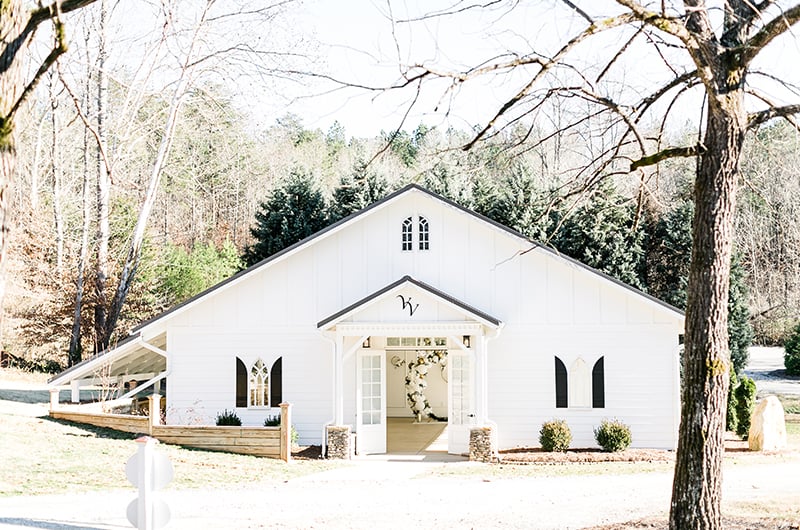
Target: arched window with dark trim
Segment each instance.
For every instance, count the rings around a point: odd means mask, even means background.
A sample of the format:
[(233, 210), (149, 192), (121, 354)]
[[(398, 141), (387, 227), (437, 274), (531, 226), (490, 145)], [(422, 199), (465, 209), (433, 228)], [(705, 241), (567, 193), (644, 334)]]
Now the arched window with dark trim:
[(270, 407), (278, 407), (283, 400), (282, 397), (282, 357), (279, 357), (273, 364), (270, 373)]
[(268, 368), (261, 359), (258, 359), (251, 368), (249, 376), (249, 394), (250, 398), (248, 403), (250, 407), (267, 407), (269, 396), (269, 375)]
[(419, 235), (418, 239), (419, 243), (419, 250), (429, 250), (429, 223), (425, 217), (420, 216), (418, 225), (419, 229)]
[(556, 398), (556, 408), (568, 408), (568, 394), (567, 371), (563, 362), (556, 356), (555, 359), (555, 376)]
[(592, 404), (593, 408), (605, 408), (604, 389), (604, 357), (600, 357), (596, 362), (592, 370)]
[(236, 407), (247, 407), (248, 403), (247, 398), (248, 378), (247, 373), (247, 369), (243, 361), (237, 357), (236, 360)]
[(410, 216), (403, 221), (402, 226), (401, 238), (402, 242), (402, 251), (411, 251), (413, 247), (412, 245), (413, 231), (413, 222)]

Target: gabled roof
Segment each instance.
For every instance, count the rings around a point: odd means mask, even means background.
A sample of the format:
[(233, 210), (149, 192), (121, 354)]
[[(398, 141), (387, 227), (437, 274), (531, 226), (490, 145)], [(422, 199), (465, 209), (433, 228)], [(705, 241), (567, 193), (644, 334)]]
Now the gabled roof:
[(683, 312), (671, 305), (617, 279), (565, 255), (552, 248), (533, 240), (513, 229), (469, 209), (451, 200), (436, 194), (413, 182), (403, 187), (370, 205), (338, 221), (302, 240), (272, 255), (174, 307), (144, 322), (131, 331), (135, 333), (195, 304), (200, 300), (220, 290), (237, 283), (251, 274), (304, 248), (367, 215), (371, 212), (393, 202), (403, 195), (416, 192), (426, 195), (478, 220), (527, 243), (534, 247), (556, 256), (560, 259), (584, 269), (655, 303), (681, 316)]
[(385, 295), (391, 295), (394, 291), (398, 291), (407, 285), (412, 285), (450, 306), (461, 310), (482, 323), (494, 328), (500, 327), (503, 323), (498, 319), (467, 304), (425, 283), (406, 275), (400, 279), (369, 295), (319, 322), (317, 328), (329, 327), (377, 301)]

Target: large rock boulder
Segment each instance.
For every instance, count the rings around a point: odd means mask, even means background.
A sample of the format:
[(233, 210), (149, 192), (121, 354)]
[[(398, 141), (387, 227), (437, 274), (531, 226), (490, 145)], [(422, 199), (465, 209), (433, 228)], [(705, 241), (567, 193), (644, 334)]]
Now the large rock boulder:
[(749, 447), (751, 451), (776, 451), (787, 447), (787, 440), (784, 410), (780, 401), (774, 396), (768, 396), (757, 403), (752, 415), (751, 424), (748, 435)]

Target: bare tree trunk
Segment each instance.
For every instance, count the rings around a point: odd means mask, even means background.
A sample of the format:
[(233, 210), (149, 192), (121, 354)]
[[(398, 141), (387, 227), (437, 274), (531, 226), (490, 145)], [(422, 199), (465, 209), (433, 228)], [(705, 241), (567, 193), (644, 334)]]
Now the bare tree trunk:
[(161, 141), (152, 169), (144, 201), (140, 210), (125, 262), (120, 275), (119, 283), (112, 301), (110, 305), (103, 335), (98, 335), (98, 342), (102, 338), (103, 348), (107, 347), (120, 315), (122, 307), (129, 292), (137, 271), (148, 220), (156, 198), (163, 167), (165, 163), (173, 140), (179, 112), (188, 86), (188, 71), (184, 69), (173, 95)]
[(36, 142), (34, 150), (34, 157), (31, 169), (30, 180), (30, 212), (31, 216), (36, 216), (39, 205), (38, 203), (39, 189), (39, 166), (41, 162), (41, 152), (43, 131), (46, 120), (46, 113), (43, 113), (38, 125), (37, 132)]
[[(683, 368), (681, 421), (676, 459), (669, 527), (674, 530), (693, 528), (721, 529), (722, 460), (724, 449), (725, 417), (730, 369), (730, 356), (728, 340), (728, 298), (738, 167), (747, 124), (742, 88), (726, 87), (710, 99), (704, 144), (708, 154), (701, 157), (694, 187), (695, 211), (694, 215), (692, 255), (687, 288), (686, 335)], [(727, 83), (732, 76), (720, 77), (720, 83)]]
[(107, 6), (105, 0), (100, 0), (99, 43), (97, 63), (97, 94), (96, 101), (97, 123), (97, 140), (99, 144), (97, 151), (97, 185), (96, 189), (97, 245), (95, 265), (95, 308), (94, 312), (95, 346), (95, 353), (102, 351), (108, 347), (108, 338), (106, 334), (108, 313), (107, 283), (108, 279), (108, 259), (110, 232), (109, 219), (110, 181), (103, 155), (106, 144), (106, 114), (108, 110), (108, 81), (105, 69), (107, 54), (106, 46), (107, 36)]
[[(81, 335), (85, 269), (88, 258), (88, 244), (91, 216), (89, 190), (90, 172), (90, 133), (87, 127), (84, 127), (83, 142), (83, 173), (82, 196), (82, 226), (80, 251), (76, 274), (76, 290), (72, 329), (69, 348), (68, 361), (71, 366), (81, 361), (82, 355)], [(87, 76), (83, 94), (83, 103), (84, 109), (88, 114), (89, 100), (89, 94), (91, 87), (91, 72), (87, 65)], [(85, 38), (87, 50), (91, 34), (87, 30)]]
[(201, 34), (206, 22), (206, 18), (215, 2), (214, 0), (206, 0), (206, 4), (192, 32), (192, 36), (183, 59), (180, 71), (170, 103), (157, 154), (152, 167), (145, 196), (129, 246), (128, 252), (113, 299), (110, 304), (105, 328), (102, 335), (98, 335), (98, 341), (102, 340), (101, 344), (107, 347), (114, 331), (122, 309), (135, 277), (138, 267), (147, 224), (156, 198), (162, 173), (173, 141), (180, 109), (190, 85), (193, 68), (204, 61), (195, 57), (195, 48), (201, 40)]
[(59, 144), (60, 140), (59, 135), (59, 127), (57, 114), (58, 106), (57, 95), (55, 91), (55, 76), (51, 73), (49, 77), (50, 89), (51, 123), (52, 127), (51, 150), (51, 166), (53, 182), (53, 210), (56, 246), (56, 273), (60, 278), (63, 273), (64, 233), (64, 225), (63, 214), (61, 206), (61, 173)]
[(22, 93), (21, 64), (18, 56), (22, 43), (18, 38), (23, 22), (21, 1), (13, 1), (3, 2), (0, 17), (0, 45), (3, 49), (0, 53), (0, 113), (0, 339), (2, 335), (2, 304), (5, 292), (5, 281), (6, 254), (9, 229), (8, 220), (8, 188), (12, 180), (17, 160), (14, 135), (13, 108)]

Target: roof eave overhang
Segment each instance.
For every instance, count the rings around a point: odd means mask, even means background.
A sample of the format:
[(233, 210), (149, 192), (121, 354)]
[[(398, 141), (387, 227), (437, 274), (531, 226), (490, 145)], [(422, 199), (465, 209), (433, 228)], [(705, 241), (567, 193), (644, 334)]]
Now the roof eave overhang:
[[(502, 321), (459, 300), (425, 283), (408, 276), (404, 276), (398, 280), (350, 305), (338, 312), (320, 321), (317, 326), (319, 330), (328, 331), (332, 330), (341, 323), (351, 327), (356, 326), (362, 326), (366, 323), (359, 323), (345, 322), (348, 318), (385, 298), (390, 297), (408, 285), (412, 285), (424, 291), (446, 305), (468, 316), (472, 322), (476, 322), (491, 329), (500, 329), (503, 325)], [(448, 323), (456, 325), (465, 324), (469, 321)], [(371, 326), (386, 326), (381, 323), (372, 323)], [(413, 324), (418, 327), (425, 323)], [(446, 323), (440, 321), (440, 326)]]
[(56, 387), (68, 384), (72, 381), (82, 379), (87, 379), (103, 367), (113, 363), (122, 359), (129, 355), (134, 354), (142, 350), (146, 350), (155, 355), (165, 356), (165, 352), (155, 347), (144, 341), (140, 334), (135, 334), (119, 344), (115, 347), (100, 354), (85, 360), (56, 375), (48, 381), (48, 385), (52, 387)]

